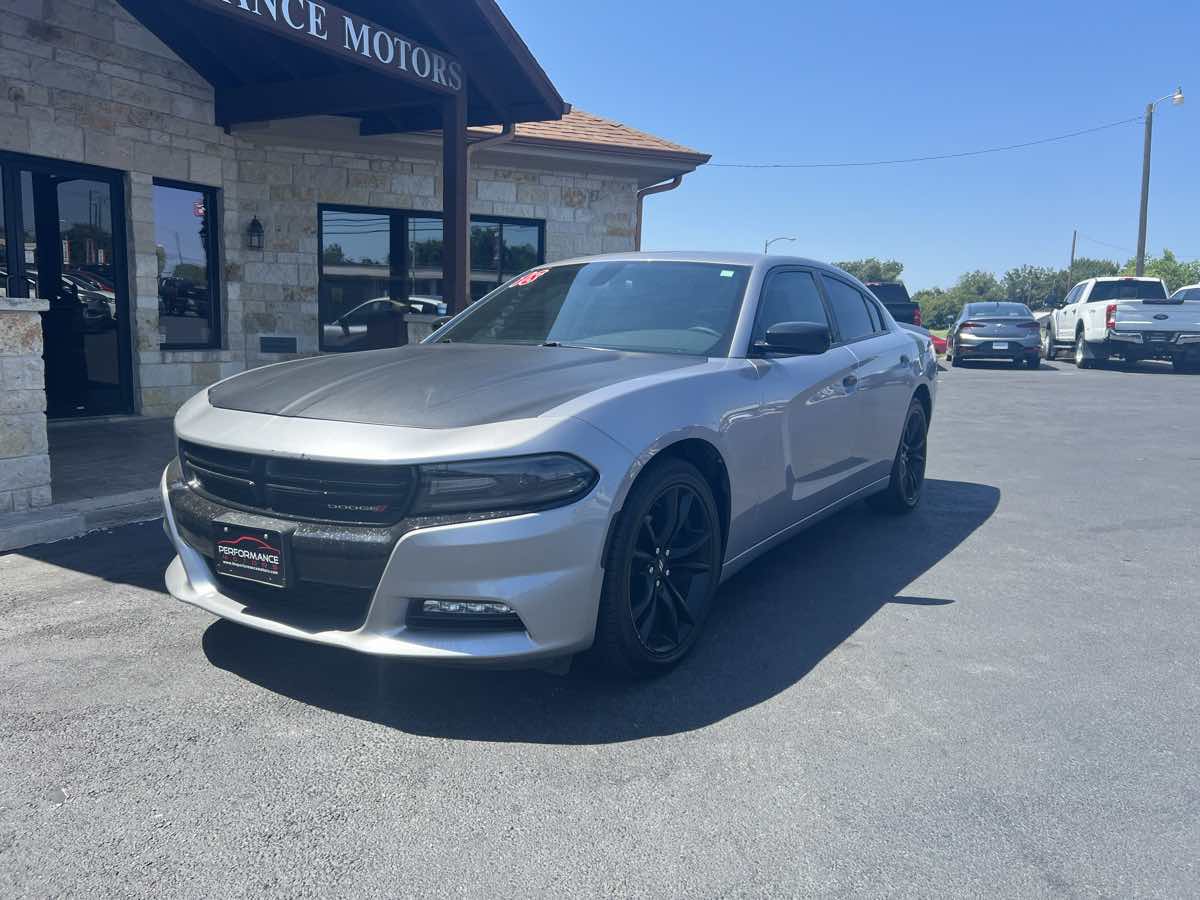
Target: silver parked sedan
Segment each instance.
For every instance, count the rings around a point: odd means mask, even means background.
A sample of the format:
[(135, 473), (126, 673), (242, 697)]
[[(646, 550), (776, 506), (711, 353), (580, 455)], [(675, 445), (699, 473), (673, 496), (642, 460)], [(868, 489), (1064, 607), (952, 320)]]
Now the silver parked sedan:
[(1043, 346), (1041, 325), (1027, 306), (1016, 302), (985, 301), (965, 304), (960, 314), (948, 331), (946, 355), (952, 366), (960, 366), (965, 360), (1006, 360), (1017, 366), (1023, 365), (1033, 369), (1039, 368)]
[(180, 453), (162, 477), (166, 530), (178, 553), (165, 576), (172, 595), (229, 620), (277, 634), (375, 654), (433, 661), (529, 665), (591, 649), (605, 664), (625, 673), (652, 673), (674, 665), (697, 640), (721, 581), (819, 518), (864, 497), (888, 511), (910, 512), (921, 500), (937, 364), (929, 337), (902, 330), (862, 284), (838, 269), (809, 260), (751, 254), (612, 254), (533, 269), (492, 293), (417, 346), (313, 358), (269, 366), (230, 378), (189, 401), (175, 419)]

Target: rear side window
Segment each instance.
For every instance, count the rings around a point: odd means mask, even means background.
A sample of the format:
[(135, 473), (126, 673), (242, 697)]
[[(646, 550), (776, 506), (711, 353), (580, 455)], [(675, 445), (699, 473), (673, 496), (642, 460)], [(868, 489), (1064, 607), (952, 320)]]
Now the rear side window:
[(851, 342), (873, 336), (875, 329), (868, 311), (866, 300), (858, 290), (839, 280), (831, 278), (824, 278), (831, 306), (838, 325), (842, 341)]
[(753, 338), (755, 342), (763, 340), (766, 330), (773, 325), (785, 322), (811, 322), (828, 325), (828, 318), (813, 275), (804, 271), (782, 271), (771, 275), (763, 291)]
[(1140, 299), (1159, 300), (1168, 298), (1161, 282), (1155, 281), (1139, 281), (1135, 279), (1124, 279), (1120, 281), (1097, 282), (1093, 287), (1088, 299), (1089, 303), (1094, 302), (1133, 299)]

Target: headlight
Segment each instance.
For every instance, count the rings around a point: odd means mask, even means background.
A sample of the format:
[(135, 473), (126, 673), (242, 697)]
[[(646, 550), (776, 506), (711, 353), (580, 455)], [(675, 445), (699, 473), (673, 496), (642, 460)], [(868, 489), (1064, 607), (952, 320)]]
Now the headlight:
[(491, 511), (529, 511), (565, 505), (585, 496), (597, 482), (598, 474), (588, 465), (575, 457), (559, 454), (504, 459), (446, 463), (420, 467), (420, 483), (411, 515), (431, 515), (451, 513)]

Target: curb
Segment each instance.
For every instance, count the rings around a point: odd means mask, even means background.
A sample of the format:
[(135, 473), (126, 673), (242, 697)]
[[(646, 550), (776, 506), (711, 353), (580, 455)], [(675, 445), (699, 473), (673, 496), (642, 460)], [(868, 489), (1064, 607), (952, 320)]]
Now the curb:
[(0, 553), (26, 548), (38, 544), (54, 542), (81, 536), (93, 531), (158, 518), (161, 514), (161, 499), (157, 487), (105, 497), (55, 505), (36, 510), (0, 515)]

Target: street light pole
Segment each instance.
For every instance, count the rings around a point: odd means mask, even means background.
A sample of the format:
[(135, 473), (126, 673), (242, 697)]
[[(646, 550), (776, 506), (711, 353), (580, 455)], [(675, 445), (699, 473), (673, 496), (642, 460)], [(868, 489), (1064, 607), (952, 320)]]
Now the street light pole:
[(1139, 228), (1135, 272), (1138, 277), (1144, 275), (1145, 267), (1148, 215), (1148, 194), (1149, 190), (1153, 121), (1155, 109), (1163, 100), (1170, 99), (1174, 105), (1180, 105), (1185, 101), (1181, 86), (1174, 93), (1147, 104), (1145, 115), (1144, 147), (1139, 220)]
[(795, 237), (776, 237), (765, 241), (763, 251), (764, 255), (768, 254), (770, 246), (774, 243), (780, 241), (786, 241), (793, 242), (798, 239)]

